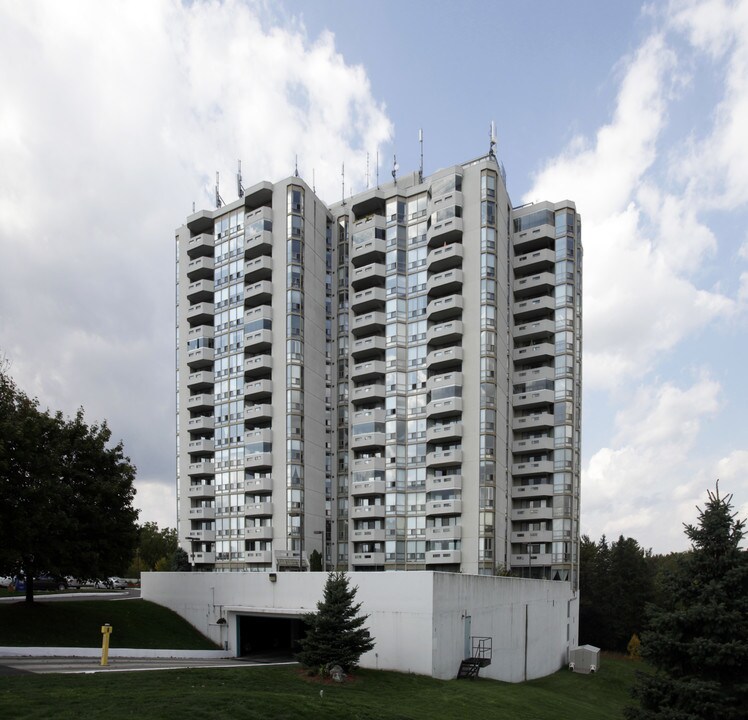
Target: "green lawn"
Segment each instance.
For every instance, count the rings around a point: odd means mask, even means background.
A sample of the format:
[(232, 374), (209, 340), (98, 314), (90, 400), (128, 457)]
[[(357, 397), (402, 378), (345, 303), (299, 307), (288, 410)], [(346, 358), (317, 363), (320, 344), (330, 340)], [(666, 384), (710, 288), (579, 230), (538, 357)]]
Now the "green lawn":
[(45, 646), (76, 647), (101, 647), (101, 626), (107, 622), (114, 628), (109, 642), (112, 648), (218, 649), (215, 645), (175, 613), (158, 605), (142, 600), (81, 600), (77, 601), (36, 602), (29, 604), (24, 602), (0, 603), (0, 645), (24, 647)]
[(438, 681), (425, 677), (381, 671), (358, 671), (353, 681), (341, 685), (322, 684), (303, 675), (296, 666), (203, 670), (183, 670), (82, 675), (39, 675), (0, 677), (0, 712), (16, 720), (45, 717), (80, 719), (145, 717), (163, 719), (188, 717), (192, 719), (240, 718), (301, 720), (318, 718), (375, 720), (500, 718), (510, 720), (602, 720), (622, 718), (622, 708), (628, 701), (628, 689), (632, 683), (635, 664), (625, 660), (605, 658), (598, 674), (586, 676), (564, 671), (543, 679), (522, 684), (510, 684), (487, 680)]

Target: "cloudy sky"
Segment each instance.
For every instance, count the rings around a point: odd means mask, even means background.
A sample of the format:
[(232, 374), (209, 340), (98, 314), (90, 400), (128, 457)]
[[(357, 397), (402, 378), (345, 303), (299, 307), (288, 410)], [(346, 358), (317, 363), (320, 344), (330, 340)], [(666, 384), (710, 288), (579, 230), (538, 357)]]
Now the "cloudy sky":
[(418, 128), (425, 130), (425, 173), (486, 153), (489, 122), (495, 119), (512, 202), (573, 198), (582, 214), (585, 255), (585, 366), (582, 530), (592, 537), (630, 535), (658, 553), (686, 548), (681, 523), (691, 521), (717, 477), (743, 516), (748, 515), (748, 373), (748, 1), (659, 2), (650, 4), (539, 0), (531, 3), (348, 1), (225, 2), (4, 0), (0, 5), (0, 344), (18, 384), (48, 407), (71, 412), (83, 405), (90, 421), (106, 418), (138, 468), (137, 501), (143, 519), (174, 526), (174, 230), (195, 206), (210, 207), (215, 171), (221, 171), (223, 198), (234, 199), (233, 174), (241, 158), (245, 184), (289, 176), (297, 154), (300, 171), (329, 202), (340, 198), (340, 163), (346, 163), (346, 188), (361, 191), (379, 153), (381, 177), (388, 176), (394, 154), (403, 172), (418, 166)]

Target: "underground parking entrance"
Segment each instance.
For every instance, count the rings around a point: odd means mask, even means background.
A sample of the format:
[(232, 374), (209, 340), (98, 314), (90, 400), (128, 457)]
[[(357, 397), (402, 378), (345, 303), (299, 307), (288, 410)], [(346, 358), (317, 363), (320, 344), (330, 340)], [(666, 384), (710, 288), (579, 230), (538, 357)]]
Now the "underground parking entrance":
[(237, 614), (237, 640), (238, 658), (257, 662), (281, 662), (294, 661), (296, 653), (300, 650), (299, 644), (305, 635), (307, 626), (299, 616), (276, 616), (265, 614)]

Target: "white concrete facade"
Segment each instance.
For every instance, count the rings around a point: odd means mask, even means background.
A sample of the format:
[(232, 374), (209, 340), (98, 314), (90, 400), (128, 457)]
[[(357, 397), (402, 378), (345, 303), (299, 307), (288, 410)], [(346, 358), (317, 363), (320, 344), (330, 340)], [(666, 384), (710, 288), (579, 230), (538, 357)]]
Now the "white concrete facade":
[[(492, 638), (492, 663), (480, 671), (480, 676), (514, 683), (549, 675), (568, 663), (570, 649), (576, 647), (578, 634), (578, 599), (568, 583), (434, 572), (392, 572), (384, 573), (349, 573), (352, 585), (358, 588), (356, 600), (362, 603), (362, 612), (369, 615), (367, 626), (376, 643), (375, 648), (361, 657), (361, 667), (416, 673), (442, 679), (455, 679), (461, 661), (470, 655), (470, 637)], [(316, 610), (327, 576), (323, 573), (145, 573), (142, 578), (142, 597), (171, 609), (211, 639), (225, 647), (232, 656), (239, 655), (239, 620), (240, 616), (297, 617)]]

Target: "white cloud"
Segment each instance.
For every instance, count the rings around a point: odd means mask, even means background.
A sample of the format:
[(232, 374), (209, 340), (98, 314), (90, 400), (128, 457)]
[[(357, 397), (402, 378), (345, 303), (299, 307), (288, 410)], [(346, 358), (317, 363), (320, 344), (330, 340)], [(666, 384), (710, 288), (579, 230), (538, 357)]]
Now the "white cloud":
[(215, 169), (220, 169), (225, 200), (235, 198), (234, 179), (237, 158), (242, 158), (245, 183), (291, 175), (297, 151), (302, 174), (311, 179), (313, 169), (321, 197), (337, 197), (340, 163), (346, 161), (348, 182), (364, 185), (364, 156), (388, 141), (393, 130), (382, 103), (375, 99), (364, 68), (348, 65), (337, 51), (332, 34), (309, 39), (298, 22), (280, 25), (265, 6), (235, 1), (183, 3), (174, 0), (41, 2), (0, 4), (0, 65), (4, 68), (0, 126), (0, 347), (13, 362), (12, 371), (19, 385), (48, 405), (71, 413), (82, 404), (90, 421), (105, 417), (141, 472), (137, 484), (146, 502), (160, 504), (158, 482), (171, 490), (174, 482), (173, 333), (174, 231), (196, 202), (198, 207), (210, 206)]

